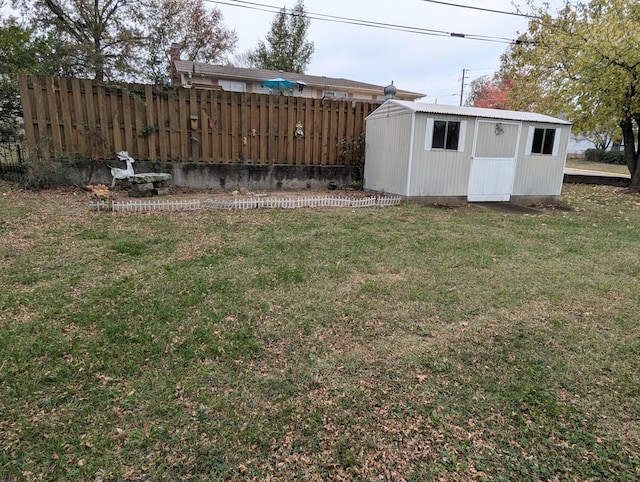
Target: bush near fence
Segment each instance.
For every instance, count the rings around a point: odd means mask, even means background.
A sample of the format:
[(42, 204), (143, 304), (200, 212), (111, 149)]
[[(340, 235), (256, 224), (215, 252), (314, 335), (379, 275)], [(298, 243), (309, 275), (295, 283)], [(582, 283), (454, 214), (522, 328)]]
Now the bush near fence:
[(625, 157), (624, 156), (624, 152), (620, 151), (609, 151), (601, 149), (587, 149), (584, 154), (584, 160), (590, 162), (597, 162), (609, 164), (622, 165), (626, 165)]

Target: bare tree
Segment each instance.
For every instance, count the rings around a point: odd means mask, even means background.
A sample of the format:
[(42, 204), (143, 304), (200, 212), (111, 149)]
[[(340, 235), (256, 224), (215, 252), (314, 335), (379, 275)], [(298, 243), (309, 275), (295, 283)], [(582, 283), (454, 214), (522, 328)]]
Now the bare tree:
[(237, 37), (236, 32), (225, 27), (223, 23), (223, 16), (220, 10), (215, 8), (207, 10), (204, 6), (202, 0), (163, 0), (159, 2), (150, 2), (148, 9), (146, 29), (147, 46), (146, 50), (148, 54), (145, 64), (145, 76), (155, 82), (161, 82), (169, 76), (169, 50), (173, 43), (180, 46), (181, 52), (187, 60), (210, 63), (219, 63), (228, 62), (228, 55), (233, 52), (237, 43)]

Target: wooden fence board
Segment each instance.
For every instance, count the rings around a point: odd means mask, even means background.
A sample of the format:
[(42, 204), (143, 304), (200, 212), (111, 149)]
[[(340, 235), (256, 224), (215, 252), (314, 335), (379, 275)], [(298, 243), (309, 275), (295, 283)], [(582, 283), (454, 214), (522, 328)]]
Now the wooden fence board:
[(93, 91), (93, 85), (91, 80), (81, 80), (81, 87), (83, 95), (83, 100), (87, 108), (85, 121), (84, 123), (86, 140), (88, 149), (86, 156), (93, 160), (97, 160), (103, 157), (103, 145), (102, 138), (97, 127), (96, 112), (95, 108), (96, 104)]
[(49, 149), (53, 151), (52, 141), (47, 126), (48, 112), (47, 108), (48, 104), (43, 94), (43, 88), (41, 85), (41, 79), (34, 79), (33, 88), (35, 95), (34, 100), (35, 112), (37, 120), (35, 124), (35, 131), (39, 139), (38, 145), (42, 153)]
[(247, 125), (245, 134), (248, 138), (249, 152), (249, 158), (253, 160), (254, 159), (258, 162), (260, 162), (260, 148), (259, 139), (257, 135), (256, 123), (260, 123), (259, 96), (253, 93), (250, 97), (250, 107), (247, 121)]
[[(19, 83), (23, 106), (27, 142), (38, 147), (42, 155), (56, 156), (62, 153), (94, 160), (115, 158), (117, 150), (127, 150), (134, 158), (174, 162), (234, 163), (243, 160), (256, 164), (313, 165), (348, 165), (351, 160), (340, 155), (339, 144), (344, 139), (355, 139), (364, 134), (365, 118), (380, 104), (316, 99), (289, 96), (228, 92), (221, 90), (204, 90), (132, 84), (115, 85), (86, 80), (20, 75)], [(303, 136), (295, 135), (298, 122), (302, 124)], [(192, 126), (192, 116), (198, 117)]]
[(83, 101), (79, 79), (72, 78), (70, 82), (71, 96), (73, 100), (73, 108), (71, 109), (73, 126), (73, 136), (77, 154), (82, 157), (86, 157), (88, 152), (86, 141), (85, 127), (86, 111), (86, 105)]
[(161, 93), (155, 93), (151, 99), (147, 98), (146, 102), (153, 102), (156, 106), (157, 117), (155, 119), (155, 123), (150, 127), (155, 130), (154, 136), (158, 146), (156, 151), (151, 153), (151, 159), (156, 160), (160, 159), (164, 161), (168, 159), (169, 148), (168, 143), (169, 136), (167, 136), (166, 126), (167, 128), (166, 120), (168, 116), (168, 108), (167, 103), (164, 97)]
[(241, 121), (240, 117), (241, 113), (239, 111), (235, 102), (237, 96), (233, 96), (228, 93), (224, 93), (225, 101), (227, 108), (229, 134), (231, 141), (231, 150), (228, 154), (228, 159), (233, 162), (240, 160), (240, 154), (242, 149), (240, 128), (241, 130)]
[(33, 145), (37, 144), (40, 151), (43, 155), (48, 149), (54, 153), (46, 124), (48, 118), (45, 101), (42, 91), (41, 80), (43, 80), (39, 78), (33, 80), (34, 102), (34, 110), (36, 121), (34, 124), (34, 130), (37, 141)]
[(312, 115), (312, 99), (308, 98), (304, 98), (303, 101), (303, 121), (304, 143), (304, 159), (302, 160), (302, 164), (313, 164), (313, 153), (312, 148), (313, 144)]
[(115, 90), (109, 91), (110, 109), (109, 119), (113, 135), (113, 146), (115, 153), (124, 150), (123, 134), (121, 124), (121, 120), (123, 110), (122, 105), (122, 100), (125, 95), (123, 92), (119, 92)]
[(134, 151), (134, 147), (137, 142), (138, 141), (134, 138), (139, 134), (133, 130), (131, 102), (134, 96), (123, 93), (121, 100), (123, 135), (124, 141), (123, 149), (130, 153), (130, 156)]
[(221, 162), (221, 155), (219, 154), (221, 151), (221, 134), (219, 128), (219, 110), (218, 101), (220, 97), (220, 91), (211, 91), (209, 94), (209, 102), (208, 107), (209, 123), (208, 127), (211, 134), (210, 144), (211, 150), (211, 158), (213, 162)]
[(103, 141), (103, 153), (102, 157), (106, 157), (109, 152), (113, 152), (113, 133), (109, 125), (107, 111), (107, 101), (105, 89), (104, 85), (96, 85), (97, 108), (99, 127), (100, 125), (100, 134)]
[(277, 138), (278, 154), (276, 159), (283, 158), (287, 158), (291, 161), (290, 157), (287, 157), (287, 147), (288, 138), (287, 133), (289, 125), (287, 99), (284, 95), (277, 96), (278, 112), (278, 131)]
[(239, 140), (239, 151), (238, 158), (243, 160), (251, 158), (248, 130), (249, 130), (248, 124), (248, 120), (250, 109), (250, 105), (248, 106), (250, 102), (250, 94), (244, 94), (242, 101), (236, 110), (239, 111), (239, 120), (238, 124)]
[(211, 158), (211, 136), (209, 135), (210, 129), (210, 119), (209, 112), (210, 114), (211, 91), (205, 90), (201, 91), (199, 120), (200, 124), (202, 149), (202, 155), (201, 162)]
[(288, 96), (284, 98), (287, 111), (286, 123), (284, 126), (284, 130), (286, 146), (286, 158), (291, 160), (292, 164), (297, 164), (295, 154), (295, 138), (294, 136), (296, 127), (295, 126), (297, 121), (296, 114), (297, 109), (296, 108), (297, 99), (293, 97)]
[(200, 151), (201, 141), (201, 137), (199, 130), (200, 119), (198, 113), (198, 93), (196, 89), (189, 89), (188, 105), (188, 109), (184, 114), (188, 114), (186, 120), (188, 131), (188, 138), (189, 158), (191, 162), (200, 162), (201, 158)]
[(60, 85), (59, 90), (60, 106), (68, 106), (68, 108), (61, 108), (61, 114), (62, 118), (61, 127), (63, 139), (63, 145), (65, 150), (68, 155), (73, 156), (77, 154), (77, 147), (75, 142), (74, 142), (72, 114), (73, 110), (73, 105), (70, 98), (70, 90), (67, 85), (67, 79), (59, 79)]
[(260, 154), (256, 157), (259, 162), (264, 163), (268, 163), (269, 158), (268, 155), (268, 134), (267, 129), (269, 117), (269, 104), (270, 96), (259, 95), (260, 103), (260, 107), (259, 112), (260, 112), (258, 124), (255, 126), (256, 130), (256, 135), (259, 139), (259, 150)]
[(268, 107), (268, 117), (266, 125), (263, 128), (263, 132), (266, 132), (267, 138), (267, 156), (266, 163), (275, 163), (278, 155), (277, 148), (277, 131), (278, 127), (277, 106), (278, 97), (272, 96), (267, 97)]
[(50, 124), (50, 130), (54, 153), (56, 155), (62, 155), (63, 151), (63, 145), (62, 132), (60, 126), (61, 125), (59, 115), (61, 109), (59, 102), (59, 90), (56, 85), (56, 78), (47, 78), (45, 81), (45, 90), (50, 94), (46, 96), (47, 102), (47, 106)]
[(346, 112), (351, 108), (343, 103), (339, 103), (338, 108), (336, 111), (338, 119), (338, 135), (333, 139), (333, 143), (335, 151), (335, 155), (336, 163), (341, 162), (339, 152), (339, 145), (341, 140), (349, 137), (349, 134), (347, 130), (346, 117)]
[(221, 92), (219, 98), (219, 122), (221, 133), (221, 153), (220, 153), (222, 162), (229, 162), (231, 159), (231, 145), (232, 140), (229, 135), (231, 131), (230, 126), (230, 119), (228, 113), (228, 100), (225, 92)]
[(179, 106), (177, 97), (168, 96), (167, 100), (168, 106), (169, 134), (169, 140), (170, 160), (174, 162), (178, 161), (180, 157), (179, 119)]
[[(23, 113), (23, 119), (33, 119), (34, 117), (32, 109), (32, 100), (33, 96), (29, 94), (33, 91), (33, 79), (25, 76), (21, 76), (18, 78), (19, 84), (19, 89), (22, 101)], [(32, 152), (35, 147), (36, 136), (33, 122), (25, 122), (25, 135), (27, 140), (27, 144)]]
[[(325, 133), (329, 132), (330, 124), (330, 117), (331, 107), (332, 101), (328, 101), (323, 104), (323, 109), (321, 110), (322, 116), (322, 122), (321, 133)], [(328, 141), (328, 137), (320, 135), (321, 155), (321, 164), (329, 164)]]
[(179, 146), (180, 158), (181, 162), (188, 162), (189, 158), (189, 146), (190, 140), (189, 131), (186, 124), (189, 113), (187, 106), (187, 91), (184, 89), (178, 89), (178, 97), (177, 110), (175, 113), (177, 119)]

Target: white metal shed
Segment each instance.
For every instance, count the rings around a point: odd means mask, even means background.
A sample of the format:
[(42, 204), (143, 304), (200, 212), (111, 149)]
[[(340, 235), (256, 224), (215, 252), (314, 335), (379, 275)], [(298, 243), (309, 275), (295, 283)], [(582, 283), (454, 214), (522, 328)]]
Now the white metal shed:
[(560, 196), (571, 126), (570, 122), (541, 114), (533, 113), (389, 100), (367, 117), (364, 181), (365, 189), (399, 195), (409, 200), (424, 201), (450, 200), (535, 202), (556, 200)]

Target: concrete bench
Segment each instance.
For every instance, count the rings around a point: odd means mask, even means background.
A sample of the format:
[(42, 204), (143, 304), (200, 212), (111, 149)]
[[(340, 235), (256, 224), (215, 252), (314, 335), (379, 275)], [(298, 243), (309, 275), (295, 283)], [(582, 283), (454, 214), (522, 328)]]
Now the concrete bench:
[(169, 173), (143, 173), (129, 176), (128, 179), (132, 187), (129, 193), (129, 197), (146, 197), (156, 195), (165, 195), (169, 193), (168, 183), (172, 177)]

